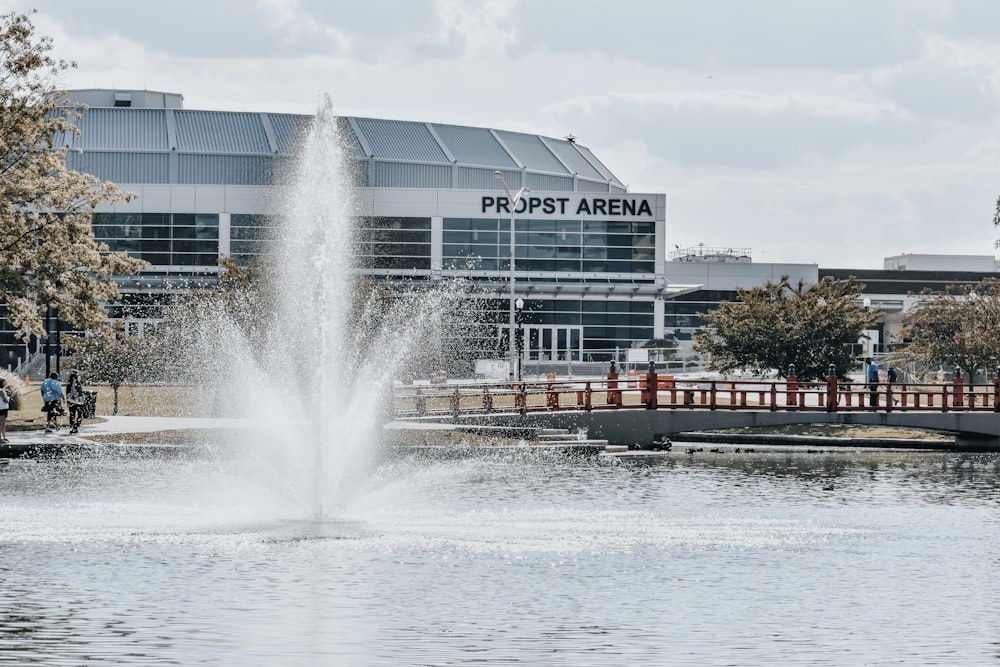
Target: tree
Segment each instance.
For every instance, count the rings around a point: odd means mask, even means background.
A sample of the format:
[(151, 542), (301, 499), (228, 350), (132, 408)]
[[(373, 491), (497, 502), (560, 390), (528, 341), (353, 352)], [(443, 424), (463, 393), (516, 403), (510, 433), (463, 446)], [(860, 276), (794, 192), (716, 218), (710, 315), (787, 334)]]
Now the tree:
[[(998, 197), (996, 205), (996, 209), (995, 214), (993, 220), (994, 227), (1000, 227), (1000, 197)], [(1000, 247), (1000, 240), (995, 242), (995, 247)]]
[(129, 335), (124, 328), (124, 324), (120, 322), (113, 325), (107, 324), (95, 328), (86, 334), (72, 334), (63, 338), (63, 345), (72, 355), (72, 362), (87, 383), (105, 383), (112, 387), (114, 396), (113, 415), (118, 413), (120, 387), (130, 378), (134, 381), (142, 377), (146, 363), (146, 342), (142, 337)]
[(28, 14), (7, 13), (0, 16), (0, 211), (0, 301), (6, 302), (9, 321), (22, 339), (46, 333), (41, 315), (51, 306), (61, 319), (83, 330), (98, 325), (108, 317), (102, 304), (119, 296), (112, 275), (134, 273), (146, 264), (123, 253), (109, 253), (107, 247), (96, 243), (91, 226), (91, 215), (96, 206), (130, 199), (113, 184), (66, 168), (66, 146), (56, 146), (56, 138), (65, 132), (79, 133), (74, 123), (86, 109), (66, 103), (65, 94), (53, 88), (60, 73), (75, 66), (72, 62), (54, 60), (49, 54), (52, 47), (51, 38), (36, 36)]
[(764, 286), (747, 289), (737, 288), (737, 301), (726, 302), (707, 314), (699, 314), (705, 321), (703, 332), (695, 336), (695, 350), (710, 355), (709, 369), (724, 372), (746, 370), (761, 374), (775, 373), (781, 375), (794, 365), (797, 376), (803, 379), (818, 379), (826, 376), (831, 365), (838, 376), (845, 376), (856, 363), (851, 348), (873, 324), (878, 312), (859, 309), (858, 299), (864, 287), (852, 278), (842, 283), (828, 276), (806, 289), (803, 281), (792, 287), (786, 275), (777, 283), (767, 282)]
[(971, 378), (977, 369), (991, 370), (1000, 364), (1000, 340), (996, 337), (1000, 322), (1000, 279), (986, 278), (975, 285), (950, 285), (942, 291), (923, 290), (920, 294), (921, 300), (906, 314), (901, 334), (908, 343), (906, 350), (907, 355), (929, 367), (959, 368)]

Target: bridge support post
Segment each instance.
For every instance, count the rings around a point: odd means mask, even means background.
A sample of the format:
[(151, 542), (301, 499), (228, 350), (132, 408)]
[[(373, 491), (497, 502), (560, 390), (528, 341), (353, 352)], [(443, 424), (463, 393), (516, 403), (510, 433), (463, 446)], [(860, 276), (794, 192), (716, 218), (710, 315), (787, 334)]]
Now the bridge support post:
[(956, 367), (953, 382), (953, 406), (957, 408), (962, 408), (964, 405), (964, 379), (962, 376), (960, 368)]
[(647, 410), (657, 410), (658, 380), (654, 362), (649, 361), (649, 369), (646, 376), (644, 390), (643, 401)]
[(790, 365), (788, 371), (786, 378), (786, 407), (791, 410), (796, 408), (798, 405), (798, 389), (797, 378), (794, 365)]
[(616, 363), (613, 359), (610, 364), (610, 369), (607, 375), (607, 395), (606, 402), (610, 405), (620, 407), (622, 403), (622, 393), (618, 388), (618, 379), (619, 375), (617, 371)]
[(996, 377), (994, 380), (993, 407), (995, 412), (1000, 412), (1000, 366), (996, 370)]
[(559, 392), (553, 390), (553, 385), (551, 384), (547, 384), (546, 401), (546, 408), (549, 410), (558, 409), (559, 405)]
[(826, 379), (827, 384), (826, 401), (826, 410), (829, 412), (837, 412), (839, 400), (838, 393), (838, 379), (835, 367), (831, 365), (828, 370), (828, 375)]

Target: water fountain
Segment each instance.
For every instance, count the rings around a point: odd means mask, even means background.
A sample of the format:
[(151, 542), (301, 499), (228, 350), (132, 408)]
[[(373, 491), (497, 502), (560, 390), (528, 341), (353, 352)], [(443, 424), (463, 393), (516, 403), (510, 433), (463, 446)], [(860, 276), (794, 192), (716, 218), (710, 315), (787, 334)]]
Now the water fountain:
[[(302, 147), (298, 168), (287, 191), (274, 280), (275, 314), (255, 356), (259, 363), (248, 365), (242, 344), (226, 344), (222, 377), (230, 392), (245, 396), (246, 415), (259, 424), (249, 442), (254, 456), (250, 457), (284, 495), (315, 520), (327, 519), (346, 503), (370, 467), (380, 439), (385, 399), (403, 363), (461, 292), (460, 285), (429, 291), (394, 290), (391, 307), (352, 271), (355, 206), (341, 138), (330, 98), (325, 96)], [(215, 322), (233, 338), (241, 336), (233, 327)], [(260, 387), (260, 391), (246, 391), (246, 387)]]

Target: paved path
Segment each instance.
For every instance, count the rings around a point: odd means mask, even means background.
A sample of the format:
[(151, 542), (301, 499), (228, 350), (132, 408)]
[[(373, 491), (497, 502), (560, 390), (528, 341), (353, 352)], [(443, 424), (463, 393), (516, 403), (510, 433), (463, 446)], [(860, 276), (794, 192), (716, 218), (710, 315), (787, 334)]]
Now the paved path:
[(173, 430), (222, 428), (233, 428), (247, 425), (244, 420), (229, 418), (191, 418), (124, 416), (98, 416), (103, 422), (84, 424), (77, 435), (70, 435), (67, 425), (49, 434), (43, 430), (25, 431), (8, 431), (9, 446), (82, 445), (93, 444), (86, 436), (113, 434), (151, 432)]

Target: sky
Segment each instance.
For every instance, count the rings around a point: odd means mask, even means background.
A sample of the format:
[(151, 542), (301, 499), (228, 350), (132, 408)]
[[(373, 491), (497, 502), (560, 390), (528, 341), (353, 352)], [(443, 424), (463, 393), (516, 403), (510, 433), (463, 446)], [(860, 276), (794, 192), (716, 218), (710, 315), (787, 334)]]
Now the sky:
[(314, 113), (326, 93), (340, 115), (448, 123), (556, 136), (576, 135), (633, 192), (666, 194), (668, 247), (749, 248), (755, 262), (817, 263), (820, 267), (881, 269), (885, 257), (903, 254), (995, 255), (994, 243), (1000, 232), (992, 223), (1000, 190), (1000, 6), (996, 0), (487, 0), (172, 0), (166, 3), (137, 0), (0, 0), (0, 12), (38, 10), (32, 20), (39, 34), (53, 38), (55, 56), (77, 62), (59, 87), (144, 89), (182, 93), (186, 109)]

